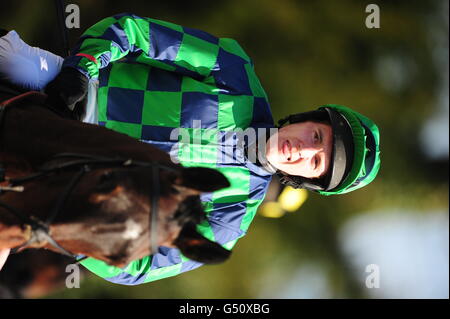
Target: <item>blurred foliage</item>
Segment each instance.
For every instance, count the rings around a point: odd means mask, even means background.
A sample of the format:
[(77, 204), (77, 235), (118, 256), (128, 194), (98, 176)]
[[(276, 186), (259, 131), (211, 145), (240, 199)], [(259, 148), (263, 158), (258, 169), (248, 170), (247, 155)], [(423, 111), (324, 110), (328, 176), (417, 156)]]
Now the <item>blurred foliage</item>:
[[(84, 281), (80, 289), (67, 290), (52, 297), (73, 298), (245, 298), (272, 297), (288, 283), (290, 276), (299, 266), (312, 260), (323, 265), (332, 281), (331, 297), (365, 297), (361, 282), (357, 283), (349, 271), (349, 266), (337, 245), (337, 234), (341, 225), (353, 216), (371, 210), (391, 207), (414, 208), (425, 213), (436, 208), (448, 210), (448, 159), (430, 160), (417, 141), (421, 126), (435, 110), (441, 69), (433, 60), (433, 29), (448, 34), (448, 26), (437, 18), (443, 10), (449, 10), (441, 1), (376, 1), (381, 10), (381, 29), (369, 29), (365, 27), (365, 8), (369, 1), (296, 1), (292, 0), (204, 1), (157, 1), (79, 0), (70, 2), (80, 5), (82, 30), (70, 30), (70, 41), (72, 46), (83, 30), (100, 19), (119, 12), (131, 12), (207, 31), (219, 37), (230, 37), (236, 39), (253, 59), (257, 73), (269, 97), (275, 120), (291, 113), (309, 110), (323, 104), (332, 103), (347, 105), (370, 117), (379, 125), (381, 133), (382, 165), (379, 177), (369, 186), (356, 192), (336, 197), (323, 197), (312, 194), (298, 212), (279, 219), (267, 219), (257, 215), (246, 238), (240, 240), (233, 251), (232, 258), (223, 265), (203, 267), (180, 276), (135, 287), (122, 287), (91, 276)], [(61, 43), (53, 1), (30, 1), (3, 1), (0, 5), (1, 27), (17, 30), (28, 43), (57, 53), (61, 52)]]

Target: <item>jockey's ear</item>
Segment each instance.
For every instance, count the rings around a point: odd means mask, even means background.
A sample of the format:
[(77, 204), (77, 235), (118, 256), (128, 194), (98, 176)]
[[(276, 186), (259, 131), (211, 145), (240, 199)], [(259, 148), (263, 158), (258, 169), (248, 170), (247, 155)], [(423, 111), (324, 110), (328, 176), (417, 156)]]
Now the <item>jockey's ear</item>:
[(194, 224), (188, 222), (182, 229), (178, 237), (174, 242), (174, 243), (184, 256), (193, 260), (206, 264), (215, 264), (223, 262), (230, 257), (231, 252), (218, 244), (205, 238), (196, 231)]
[(201, 167), (189, 167), (182, 170), (181, 176), (176, 183), (177, 184), (189, 188), (197, 190), (200, 192), (212, 192), (230, 186), (230, 183), (224, 175), (218, 171), (213, 169)]

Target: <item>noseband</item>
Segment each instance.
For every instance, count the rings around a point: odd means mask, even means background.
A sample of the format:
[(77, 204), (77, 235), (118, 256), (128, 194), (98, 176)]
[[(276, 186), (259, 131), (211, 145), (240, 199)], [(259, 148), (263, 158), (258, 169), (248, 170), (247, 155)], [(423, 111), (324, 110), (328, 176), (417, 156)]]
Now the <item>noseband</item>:
[[(37, 243), (43, 243), (48, 242), (61, 253), (74, 259), (78, 262), (88, 257), (78, 258), (78, 256), (68, 251), (59, 245), (50, 235), (50, 225), (63, 209), (69, 197), (85, 173), (100, 168), (92, 166), (109, 167), (152, 167), (152, 191), (150, 195), (151, 207), (150, 243), (153, 254), (157, 251), (157, 228), (158, 200), (160, 196), (160, 187), (158, 178), (160, 169), (176, 172), (175, 168), (154, 161), (150, 162), (138, 161), (132, 159), (114, 158), (92, 155), (73, 153), (61, 153), (56, 155), (44, 164), (42, 168), (37, 172), (24, 177), (12, 179), (8, 179), (9, 185), (5, 186), (0, 186), (0, 195), (5, 192), (9, 191), (22, 192), (25, 188), (22, 184), (59, 172), (76, 169), (78, 169), (56, 202), (46, 220), (43, 221), (33, 216), (27, 216), (21, 212), (5, 203), (0, 200), (0, 207), (4, 208), (14, 216), (19, 219), (29, 236), (28, 241), (20, 246), (13, 249), (16, 251), (27, 246)], [(0, 104), (0, 130), (2, 125), (6, 107), (15, 104), (16, 101), (27, 98), (29, 95), (41, 94), (37, 92), (28, 92), (19, 96), (15, 97)], [(47, 165), (49, 162), (60, 159), (68, 159), (56, 165)], [(0, 162), (0, 174), (5, 174)], [(0, 176), (0, 183), (4, 180)]]

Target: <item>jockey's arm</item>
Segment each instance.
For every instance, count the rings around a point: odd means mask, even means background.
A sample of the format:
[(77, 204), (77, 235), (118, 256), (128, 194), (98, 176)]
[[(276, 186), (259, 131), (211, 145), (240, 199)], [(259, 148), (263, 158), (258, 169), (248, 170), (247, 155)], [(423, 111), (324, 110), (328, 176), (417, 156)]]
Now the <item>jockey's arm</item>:
[[(236, 41), (231, 39), (217, 38), (205, 32), (150, 18), (139, 17), (132, 14), (125, 13), (103, 19), (85, 31), (72, 52), (71, 56), (65, 59), (63, 67), (74, 67), (89, 77), (98, 77), (99, 69), (105, 67), (110, 63), (128, 56), (138, 62), (196, 78), (205, 78), (212, 72), (221, 67), (216, 63), (219, 55), (226, 55), (228, 51), (240, 57), (244, 60), (251, 61)], [(236, 61), (228, 61), (233, 64)]]
[(150, 18), (139, 17), (133, 14), (124, 13), (103, 19), (85, 31), (73, 49), (71, 56), (65, 58), (62, 71), (55, 80), (50, 83), (48, 93), (62, 95), (68, 106), (86, 95), (87, 89), (86, 80), (79, 77), (72, 69), (78, 70), (87, 78), (98, 78), (99, 70), (108, 66), (112, 62), (125, 58), (142, 64), (176, 73), (199, 80), (213, 81), (218, 87), (225, 86), (227, 90), (238, 90), (247, 77), (254, 91), (258, 91), (265, 95), (254, 73), (252, 61), (236, 41), (228, 38), (218, 38), (205, 32)]

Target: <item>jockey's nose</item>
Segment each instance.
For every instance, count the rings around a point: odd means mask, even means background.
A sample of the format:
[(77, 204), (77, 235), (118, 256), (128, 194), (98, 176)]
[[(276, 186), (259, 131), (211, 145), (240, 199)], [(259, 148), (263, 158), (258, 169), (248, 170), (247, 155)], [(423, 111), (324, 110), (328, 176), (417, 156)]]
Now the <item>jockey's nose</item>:
[(303, 158), (311, 158), (316, 155), (319, 151), (319, 149), (311, 147), (305, 147), (307, 148), (302, 148), (300, 151), (300, 157)]

